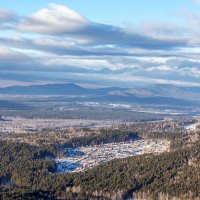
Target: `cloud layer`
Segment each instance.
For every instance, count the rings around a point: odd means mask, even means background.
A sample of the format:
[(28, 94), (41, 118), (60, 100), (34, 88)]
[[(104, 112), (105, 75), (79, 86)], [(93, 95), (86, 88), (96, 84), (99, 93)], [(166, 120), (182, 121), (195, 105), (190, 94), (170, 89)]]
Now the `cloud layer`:
[(200, 23), (200, 16), (185, 17), (186, 23), (181, 25), (148, 22), (132, 29), (128, 27), (122, 27), (106, 24), (102, 24), (94, 22), (65, 6), (50, 3), (49, 7), (41, 9), (29, 16), (23, 17), (5, 9), (0, 9), (0, 83), (10, 79), (14, 83), (18, 82), (51, 81), (60, 81), (89, 82), (104, 84), (112, 84), (132, 87), (135, 83), (136, 84), (168, 83), (180, 85), (200, 85), (200, 64), (199, 57), (200, 51), (199, 47), (200, 43), (198, 29), (191, 25)]

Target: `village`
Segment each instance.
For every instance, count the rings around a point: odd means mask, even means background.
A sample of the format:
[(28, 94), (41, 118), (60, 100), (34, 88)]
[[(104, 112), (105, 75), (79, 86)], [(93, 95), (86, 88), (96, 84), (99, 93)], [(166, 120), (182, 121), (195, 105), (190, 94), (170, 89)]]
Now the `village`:
[(65, 151), (67, 151), (69, 155), (67, 157), (57, 158), (55, 160), (57, 164), (57, 172), (60, 173), (68, 173), (81, 172), (103, 163), (108, 162), (114, 159), (126, 158), (126, 157), (139, 155), (146, 154), (158, 154), (164, 152), (169, 151), (170, 147), (170, 142), (166, 140), (137, 140), (135, 141), (124, 142), (118, 143), (113, 143), (91, 146), (75, 148), (66, 148)]

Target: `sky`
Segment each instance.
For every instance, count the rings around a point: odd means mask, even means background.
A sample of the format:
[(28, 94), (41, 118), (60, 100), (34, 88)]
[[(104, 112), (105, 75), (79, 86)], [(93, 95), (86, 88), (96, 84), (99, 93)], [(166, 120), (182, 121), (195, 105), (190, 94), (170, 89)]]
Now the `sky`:
[(0, 0), (0, 87), (4, 87), (14, 85), (27, 85), (71, 82), (78, 83), (109, 85), (125, 87), (133, 87), (137, 85), (162, 84), (171, 84), (181, 86), (200, 86), (200, 0), (133, 0), (103, 0), (99, 1), (95, 0), (64, 0), (37, 0), (22, 0), (18, 1), (10, 0)]

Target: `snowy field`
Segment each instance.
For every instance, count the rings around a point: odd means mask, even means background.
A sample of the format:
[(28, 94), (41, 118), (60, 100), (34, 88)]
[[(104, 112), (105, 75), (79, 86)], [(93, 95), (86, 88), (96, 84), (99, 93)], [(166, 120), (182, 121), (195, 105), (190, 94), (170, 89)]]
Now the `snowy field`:
[(167, 151), (169, 151), (170, 143), (169, 141), (165, 140), (137, 140), (137, 141), (121, 143), (113, 143), (105, 144), (94, 146), (83, 147), (77, 148), (67, 148), (64, 150), (69, 153), (69, 157), (60, 158), (56, 158), (55, 160), (57, 164), (57, 173), (67, 173), (80, 172), (88, 169), (103, 163), (110, 161), (114, 159), (125, 158), (131, 156), (140, 155), (150, 153), (158, 154)]
[(25, 133), (38, 132), (56, 130), (64, 130), (68, 128), (90, 127), (109, 127), (117, 124), (122, 123), (122, 121), (116, 120), (106, 120), (108, 121), (100, 120), (96, 120), (76, 119), (29, 119), (18, 117), (9, 117), (4, 120), (6, 121), (0, 121), (0, 132), (3, 133)]

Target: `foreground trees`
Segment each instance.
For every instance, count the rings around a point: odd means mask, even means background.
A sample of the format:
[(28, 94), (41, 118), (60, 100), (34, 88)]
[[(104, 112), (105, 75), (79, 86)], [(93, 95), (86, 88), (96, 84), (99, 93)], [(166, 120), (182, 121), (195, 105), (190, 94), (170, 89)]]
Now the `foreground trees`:
[[(45, 145), (35, 146), (28, 144), (1, 141), (0, 144), (0, 199), (57, 199), (55, 198), (72, 199), (128, 199), (134, 195), (139, 198), (158, 199), (170, 199), (173, 197), (179, 197), (183, 199), (194, 199), (200, 196), (200, 141), (199, 139), (192, 144), (187, 143), (191, 135), (178, 132), (177, 135), (173, 135), (167, 132), (157, 135), (155, 131), (144, 137), (163, 138), (167, 138), (173, 141), (174, 147), (171, 152), (165, 153), (158, 155), (144, 155), (115, 160), (95, 167), (82, 173), (66, 174), (56, 174), (56, 164), (50, 158), (57, 156), (61, 153), (58, 145)], [(75, 146), (79, 145), (98, 144), (102, 142), (117, 142), (132, 139), (136, 139), (142, 136), (125, 129), (121, 126), (121, 130), (112, 131), (108, 129), (101, 132), (101, 136), (91, 135), (87, 137), (74, 139), (68, 143)]]

